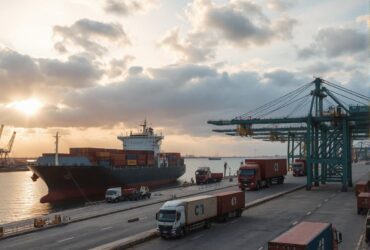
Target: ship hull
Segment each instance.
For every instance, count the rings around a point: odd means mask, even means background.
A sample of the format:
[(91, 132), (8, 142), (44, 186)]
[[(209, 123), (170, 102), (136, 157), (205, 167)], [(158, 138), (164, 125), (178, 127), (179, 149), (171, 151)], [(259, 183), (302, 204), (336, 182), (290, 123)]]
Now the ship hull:
[(48, 187), (48, 194), (40, 199), (40, 203), (51, 203), (80, 198), (88, 200), (90, 197), (99, 198), (104, 198), (105, 191), (109, 188), (118, 186), (131, 187), (139, 187), (143, 185), (153, 188), (158, 187), (175, 182), (181, 176), (185, 173), (185, 165), (158, 168), (154, 167), (130, 167), (118, 168), (102, 166), (49, 166), (35, 165), (29, 167), (33, 172), (45, 182)]

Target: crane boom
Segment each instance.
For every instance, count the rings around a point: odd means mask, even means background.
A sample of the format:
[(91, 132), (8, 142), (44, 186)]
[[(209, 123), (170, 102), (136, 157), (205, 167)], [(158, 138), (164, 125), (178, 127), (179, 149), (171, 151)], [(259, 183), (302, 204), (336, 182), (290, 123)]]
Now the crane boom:
[(7, 147), (7, 153), (10, 153), (15, 139), (16, 133), (15, 131), (14, 131), (10, 140)]
[(0, 140), (2, 135), (2, 134), (4, 126), (5, 125), (1, 124), (0, 129)]

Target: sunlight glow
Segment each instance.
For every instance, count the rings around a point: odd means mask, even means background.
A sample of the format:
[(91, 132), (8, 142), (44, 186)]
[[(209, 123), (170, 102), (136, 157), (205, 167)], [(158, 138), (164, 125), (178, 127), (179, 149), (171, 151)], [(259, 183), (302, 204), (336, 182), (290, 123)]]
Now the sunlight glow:
[(42, 104), (39, 100), (35, 99), (28, 99), (26, 100), (25, 100), (13, 102), (7, 105), (7, 107), (16, 109), (24, 113), (28, 116), (31, 116), (35, 114), (39, 111), (42, 106)]

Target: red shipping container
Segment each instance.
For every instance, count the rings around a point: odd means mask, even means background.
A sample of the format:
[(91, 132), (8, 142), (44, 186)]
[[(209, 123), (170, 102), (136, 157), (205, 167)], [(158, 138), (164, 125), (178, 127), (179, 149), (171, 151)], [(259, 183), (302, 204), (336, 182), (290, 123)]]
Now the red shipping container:
[(287, 160), (285, 159), (247, 159), (246, 158), (245, 163), (251, 166), (254, 165), (259, 165), (261, 170), (261, 179), (266, 179), (279, 176), (285, 176), (287, 173)]
[(146, 163), (146, 161), (145, 159), (143, 160), (138, 159), (137, 161), (137, 165), (142, 166), (148, 165)]
[(138, 160), (146, 160), (146, 158), (147, 158), (145, 154), (138, 154), (137, 157)]
[(219, 193), (215, 195), (217, 198), (217, 212), (218, 216), (223, 216), (235, 211), (240, 212), (245, 208), (245, 193), (241, 191), (228, 191), (230, 192), (225, 192)]
[(357, 197), (357, 210), (358, 214), (366, 214), (368, 210), (370, 207), (370, 193), (365, 192), (361, 192)]
[(316, 222), (309, 222), (303, 221), (274, 239), (268, 242), (268, 250), (286, 250), (291, 249), (298, 250), (321, 249), (332, 249), (330, 250), (338, 249), (338, 242), (334, 238), (334, 234), (336, 231), (330, 223)]
[(369, 181), (361, 180), (362, 181), (358, 181), (355, 186), (355, 192), (356, 196), (358, 195), (362, 192), (368, 192), (369, 190)]

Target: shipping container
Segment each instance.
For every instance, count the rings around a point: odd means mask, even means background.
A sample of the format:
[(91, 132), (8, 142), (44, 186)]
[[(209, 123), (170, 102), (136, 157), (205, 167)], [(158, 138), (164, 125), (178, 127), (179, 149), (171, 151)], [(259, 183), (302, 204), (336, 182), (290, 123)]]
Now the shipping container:
[(242, 212), (245, 207), (245, 193), (241, 191), (228, 191), (230, 192), (225, 192), (219, 193), (215, 195), (217, 198), (217, 215), (218, 217), (222, 217), (222, 219), (225, 219), (230, 215), (235, 212), (235, 216), (240, 216)]
[(191, 224), (211, 218), (216, 216), (217, 214), (217, 197), (212, 196), (208, 195), (202, 195), (204, 196), (200, 196), (188, 198), (182, 200), (185, 204), (186, 225), (187, 224)]
[(261, 170), (261, 179), (265, 179), (274, 177), (279, 176), (285, 176), (287, 173), (287, 160), (285, 159), (246, 159), (245, 162), (247, 164), (251, 164), (249, 165), (255, 164), (259, 166)]
[[(61, 157), (72, 157), (75, 156), (67, 153), (66, 153), (58, 153), (58, 156)], [(45, 157), (55, 157), (55, 153), (43, 153), (42, 156)]]
[(355, 195), (357, 196), (362, 192), (368, 192), (369, 190), (369, 181), (361, 180), (362, 181), (358, 181), (355, 186)]
[(140, 159), (137, 160), (137, 165), (142, 166), (148, 165), (147, 164), (147, 163), (145, 159), (144, 160)]
[(370, 208), (370, 193), (366, 192), (361, 192), (357, 197), (357, 213), (360, 214), (365, 214), (367, 213), (369, 208)]
[(155, 161), (154, 160), (150, 160), (148, 159), (147, 165), (150, 166), (151, 166), (155, 165)]
[(334, 229), (330, 223), (314, 222), (309, 222), (303, 221), (279, 236), (275, 239), (268, 242), (268, 250), (283, 250), (287, 249), (302, 250), (334, 249), (338, 249), (337, 244), (341, 242), (341, 234)]
[(98, 151), (97, 153), (96, 151), (96, 156), (99, 158), (109, 158), (110, 156), (110, 152), (102, 151)]
[(137, 155), (131, 154), (126, 154), (126, 160), (137, 160)]
[(126, 161), (128, 166), (136, 166), (137, 164), (137, 160), (128, 160)]

